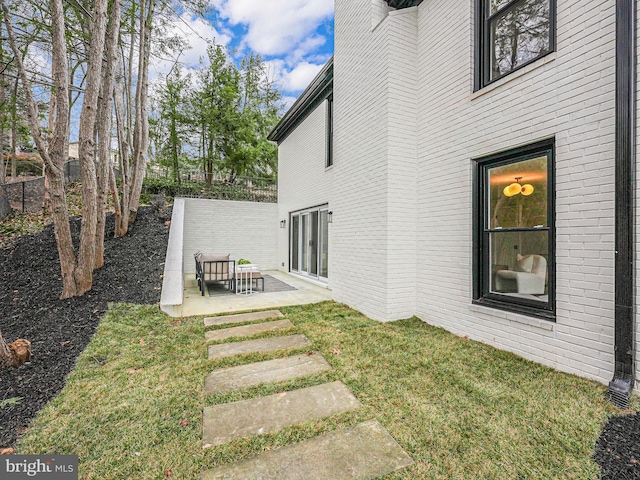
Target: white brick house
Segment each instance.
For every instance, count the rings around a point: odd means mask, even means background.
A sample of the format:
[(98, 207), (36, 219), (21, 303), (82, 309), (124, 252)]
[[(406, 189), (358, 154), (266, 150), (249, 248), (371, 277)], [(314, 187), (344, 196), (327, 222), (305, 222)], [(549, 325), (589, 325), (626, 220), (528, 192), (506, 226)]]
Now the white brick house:
[[(387, 0), (335, 0), (335, 55), (270, 135), (279, 145), (279, 220), (278, 257), (279, 268), (328, 285), (335, 298), (382, 322), (416, 315), (426, 322), (564, 371), (608, 383), (615, 376), (624, 390), (633, 384), (639, 328), (635, 310), (639, 292), (633, 289), (636, 238), (632, 236), (635, 181), (631, 172), (636, 161), (634, 145), (638, 134), (635, 124), (635, 48), (628, 49), (628, 38), (635, 40), (635, 0)], [(524, 187), (522, 195), (504, 189), (511, 184)], [(506, 35), (513, 27), (519, 34)]]

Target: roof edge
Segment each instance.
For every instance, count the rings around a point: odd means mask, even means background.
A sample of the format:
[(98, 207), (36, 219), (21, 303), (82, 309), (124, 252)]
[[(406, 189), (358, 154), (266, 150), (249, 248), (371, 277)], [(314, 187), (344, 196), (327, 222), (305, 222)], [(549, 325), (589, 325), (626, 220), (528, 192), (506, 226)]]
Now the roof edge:
[(268, 140), (276, 142), (279, 144), (292, 132), (295, 127), (301, 123), (318, 103), (328, 97), (333, 92), (333, 55), (308, 86), (284, 115), (267, 137)]

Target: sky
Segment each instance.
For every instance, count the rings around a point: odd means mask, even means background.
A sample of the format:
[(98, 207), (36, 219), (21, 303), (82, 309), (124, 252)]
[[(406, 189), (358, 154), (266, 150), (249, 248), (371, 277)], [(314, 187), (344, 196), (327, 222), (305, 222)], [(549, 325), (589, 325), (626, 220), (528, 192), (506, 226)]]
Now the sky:
[[(204, 19), (188, 13), (176, 14), (171, 27), (171, 32), (188, 40), (189, 47), (183, 51), (179, 58), (181, 68), (185, 70), (197, 69), (200, 59), (206, 57), (207, 40), (215, 39), (216, 43), (227, 46), (239, 58), (250, 51), (261, 55), (267, 64), (269, 77), (277, 82), (282, 93), (285, 107), (289, 107), (308, 85), (333, 53), (333, 0), (210, 0), (211, 10)], [(173, 66), (173, 62), (168, 60), (153, 60), (150, 71), (151, 78), (165, 75)]]

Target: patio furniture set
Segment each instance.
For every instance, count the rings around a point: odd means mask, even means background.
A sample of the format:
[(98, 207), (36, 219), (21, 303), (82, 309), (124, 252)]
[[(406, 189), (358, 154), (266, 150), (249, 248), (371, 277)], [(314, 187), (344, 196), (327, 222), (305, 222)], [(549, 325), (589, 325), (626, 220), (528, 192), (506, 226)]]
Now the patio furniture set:
[(228, 290), (237, 294), (251, 294), (256, 291), (260, 282), (261, 290), (264, 292), (264, 279), (255, 264), (239, 264), (234, 260), (230, 260), (230, 254), (223, 255), (219, 254), (209, 254), (202, 252), (198, 252), (194, 255), (196, 270), (196, 277), (201, 294), (204, 297), (208, 282), (219, 282), (223, 283), (227, 286)]

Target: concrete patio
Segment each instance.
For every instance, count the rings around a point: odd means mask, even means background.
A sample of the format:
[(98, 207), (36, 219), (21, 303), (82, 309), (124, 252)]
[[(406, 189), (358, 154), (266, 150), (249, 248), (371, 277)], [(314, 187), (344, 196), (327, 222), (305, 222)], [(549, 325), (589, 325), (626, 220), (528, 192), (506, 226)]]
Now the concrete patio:
[(257, 291), (250, 295), (238, 294), (211, 297), (207, 295), (201, 296), (194, 274), (185, 276), (182, 316), (211, 315), (261, 309), (274, 308), (286, 306), (318, 303), (323, 301), (332, 300), (332, 293), (329, 289), (319, 286), (296, 277), (276, 270), (262, 272), (271, 276), (295, 288), (295, 290), (267, 293)]
[[(284, 267), (284, 263), (277, 261), (276, 233), (279, 233), (277, 218), (277, 208), (275, 204), (198, 199), (175, 198), (174, 202), (163, 276), (160, 309), (172, 317), (211, 315), (315, 303), (332, 300), (332, 292), (325, 286), (311, 282), (277, 269), (280, 264)], [(283, 282), (291, 290), (281, 291), (259, 291), (249, 295), (239, 294), (228, 294), (201, 295), (196, 281), (193, 254), (200, 251), (229, 253), (233, 260), (249, 256), (259, 267), (262, 275), (272, 277), (273, 282)], [(234, 228), (216, 228), (225, 223), (232, 223)]]

